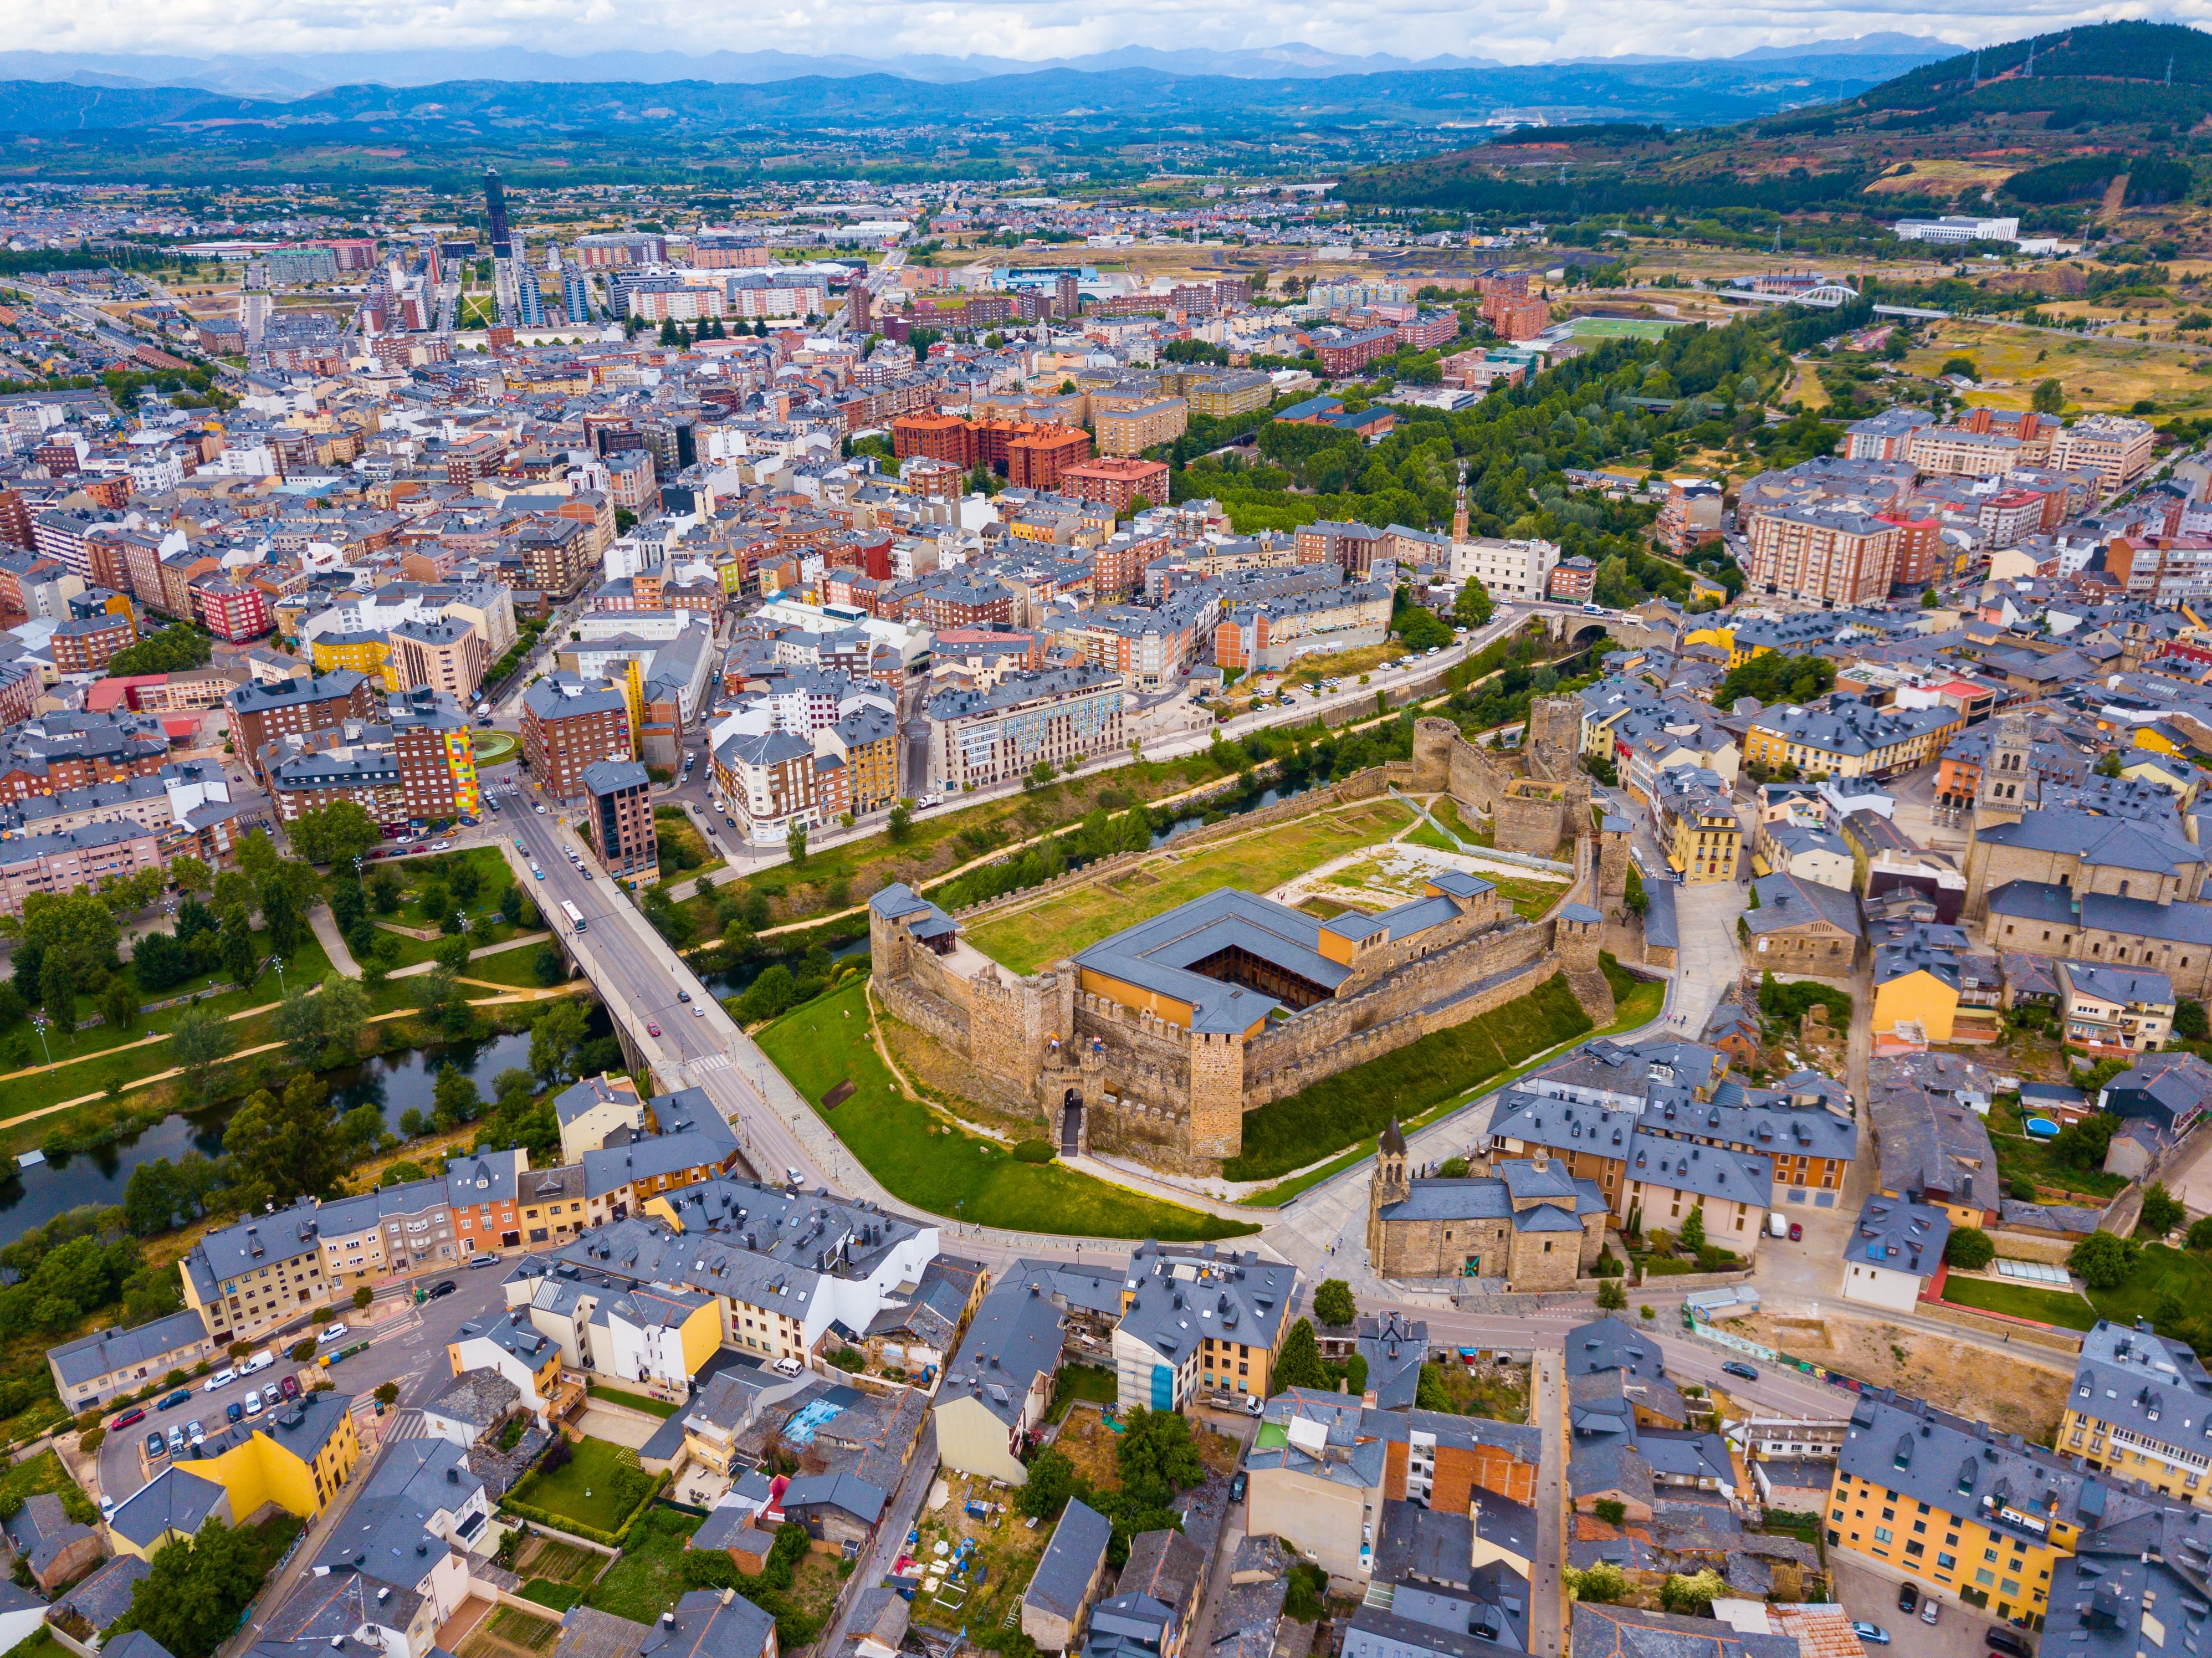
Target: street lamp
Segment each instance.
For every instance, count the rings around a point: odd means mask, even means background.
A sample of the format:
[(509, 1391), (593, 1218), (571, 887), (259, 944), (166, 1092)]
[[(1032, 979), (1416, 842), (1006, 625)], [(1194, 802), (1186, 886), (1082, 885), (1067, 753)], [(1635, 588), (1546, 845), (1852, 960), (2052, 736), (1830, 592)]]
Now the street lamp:
[(40, 1035), (42, 1046), (48, 1066), (52, 1066), (51, 1050), (46, 1035), (49, 1022), (44, 1016), (34, 1015), (32, 1021)]

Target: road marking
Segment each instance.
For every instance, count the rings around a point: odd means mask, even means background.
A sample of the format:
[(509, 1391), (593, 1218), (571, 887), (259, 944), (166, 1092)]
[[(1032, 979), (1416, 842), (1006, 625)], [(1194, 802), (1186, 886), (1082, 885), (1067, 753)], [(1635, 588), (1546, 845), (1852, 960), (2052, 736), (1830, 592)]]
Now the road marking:
[(731, 1069), (731, 1061), (726, 1053), (716, 1052), (690, 1062), (692, 1069), (701, 1072), (714, 1072)]

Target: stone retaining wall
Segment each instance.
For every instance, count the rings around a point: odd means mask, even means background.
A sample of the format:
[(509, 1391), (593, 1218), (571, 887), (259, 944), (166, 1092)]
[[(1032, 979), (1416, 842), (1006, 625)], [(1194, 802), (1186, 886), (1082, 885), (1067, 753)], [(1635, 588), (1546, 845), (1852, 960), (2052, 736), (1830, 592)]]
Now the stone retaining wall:
[(2001, 1229), (1990, 1230), (1987, 1235), (1995, 1247), (1999, 1259), (2012, 1259), (2063, 1266), (2077, 1241)]
[(1923, 1315), (1976, 1332), (2069, 1355), (2079, 1355), (2082, 1346), (2079, 1333), (2032, 1323), (1939, 1301), (1921, 1301), (1917, 1309)]

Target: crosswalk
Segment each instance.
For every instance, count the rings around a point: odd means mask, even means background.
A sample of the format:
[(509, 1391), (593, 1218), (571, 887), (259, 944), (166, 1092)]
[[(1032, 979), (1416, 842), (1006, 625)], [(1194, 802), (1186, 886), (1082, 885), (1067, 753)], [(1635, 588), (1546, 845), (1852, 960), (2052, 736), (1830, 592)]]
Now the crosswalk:
[(731, 1061), (728, 1055), (723, 1053), (715, 1053), (690, 1062), (690, 1068), (700, 1072), (724, 1071), (731, 1068)]
[(397, 1412), (387, 1425), (383, 1436), (386, 1442), (431, 1436), (422, 1410), (410, 1407)]

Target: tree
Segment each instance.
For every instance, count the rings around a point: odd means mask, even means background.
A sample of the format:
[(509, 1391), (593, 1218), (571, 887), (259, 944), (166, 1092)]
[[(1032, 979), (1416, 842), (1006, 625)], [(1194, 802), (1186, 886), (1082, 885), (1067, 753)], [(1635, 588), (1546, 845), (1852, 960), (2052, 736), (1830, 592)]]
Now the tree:
[(2212, 1036), (2212, 1022), (2209, 1022), (2204, 1003), (2183, 997), (2178, 999), (2172, 1028), (2176, 1035), (2188, 1041), (2203, 1041)]
[(542, 945), (534, 952), (532, 962), (532, 975), (542, 986), (550, 987), (562, 982), (567, 977), (568, 969), (566, 961), (557, 946), (549, 943)]
[(1357, 1318), (1356, 1303), (1347, 1282), (1333, 1278), (1323, 1282), (1316, 1291), (1312, 1305), (1314, 1316), (1328, 1327), (1351, 1326)]
[(463, 908), (472, 908), (480, 894), (482, 884), (480, 875), (473, 864), (464, 861), (456, 865), (448, 874), (447, 884), (454, 903)]
[(1479, 580), (1470, 576), (1455, 599), (1453, 612), (1455, 620), (1462, 626), (1479, 627), (1492, 620), (1494, 610), (1493, 602)]
[(231, 1029), (227, 1022), (197, 1008), (187, 1010), (170, 1029), (170, 1056), (183, 1072), (187, 1092), (196, 1101), (204, 1098), (209, 1069), (230, 1052), (234, 1044)]
[(1579, 1570), (1568, 1568), (1562, 1575), (1570, 1594), (1576, 1600), (1596, 1604), (1616, 1602), (1627, 1594), (1627, 1580), (1620, 1569), (1609, 1562), (1599, 1561), (1588, 1569)]
[(467, 1035), (475, 1019), (453, 970), (440, 965), (425, 977), (422, 1011), (434, 1017), (445, 1035), (454, 1039)]
[(326, 1049), (349, 1060), (356, 1054), (360, 1034), (368, 1018), (368, 997), (361, 985), (334, 970), (323, 980), (319, 999)]
[(2142, 1193), (2136, 1236), (2160, 1240), (2186, 1219), (2185, 1206), (2170, 1193), (2162, 1183), (2154, 1181)]
[(1125, 1496), (1145, 1506), (1165, 1508), (1178, 1491), (1196, 1486), (1204, 1479), (1204, 1468), (1192, 1438), (1190, 1420), (1176, 1411), (1150, 1411), (1140, 1407), (1129, 1412), (1115, 1447), (1116, 1467)]
[(2032, 409), (2037, 413), (2056, 415), (2063, 410), (2066, 398), (2061, 381), (2055, 378), (2048, 378), (2038, 383), (2032, 396)]
[(180, 891), (188, 894), (208, 892), (212, 886), (213, 874), (207, 864), (197, 857), (187, 853), (179, 855), (170, 860), (167, 867), (170, 878)]
[(1941, 602), (1936, 588), (1931, 586), (1923, 591), (1920, 604), (1922, 609), (1930, 610), (1940, 608)]
[(887, 837), (894, 845), (905, 845), (912, 838), (911, 813), (905, 801), (901, 801), (891, 809), (887, 820), (886, 829)]
[(530, 1056), (531, 1068), (538, 1078), (550, 1082), (565, 1076), (573, 1054), (588, 1038), (586, 1017), (582, 1009), (571, 1000), (563, 1000), (548, 1010), (533, 1025)]
[(2135, 1267), (2141, 1247), (2131, 1240), (2123, 1240), (2112, 1233), (2100, 1231), (2093, 1233), (2073, 1248), (2067, 1260), (2070, 1268), (2091, 1290), (2112, 1290), (2124, 1283)]
[(45, 957), (60, 956), (75, 981), (83, 983), (96, 969), (112, 968), (116, 962), (120, 928), (106, 906), (94, 894), (81, 890), (67, 894), (30, 894), (25, 898), (22, 916), (23, 942), (39, 948)]
[(786, 839), (787, 854), (794, 867), (804, 868), (806, 863), (808, 835), (806, 826), (802, 823), (794, 821), (788, 828)]
[(263, 1587), (264, 1568), (253, 1533), (210, 1515), (191, 1540), (171, 1542), (155, 1552), (149, 1573), (134, 1585), (130, 1606), (109, 1631), (112, 1635), (132, 1630), (145, 1633), (177, 1658), (210, 1658), (220, 1644), (237, 1631), (241, 1612)]
[(2198, 1220), (2191, 1224), (2185, 1236), (2186, 1248), (2193, 1251), (2212, 1250), (2212, 1216)]
[(250, 988), (260, 976), (259, 955), (252, 936), (247, 907), (242, 903), (232, 903), (223, 911), (220, 938), (222, 963), (235, 985), (240, 988)]
[(296, 982), (288, 987), (273, 1017), (275, 1031), (284, 1044), (288, 1059), (296, 1066), (311, 1067), (321, 1054), (327, 1037), (320, 1000), (313, 986)]
[(174, 1169), (165, 1157), (135, 1168), (126, 1188), (123, 1206), (125, 1224), (132, 1235), (144, 1239), (167, 1230), (174, 1224), (178, 1196)]
[(1015, 1506), (1024, 1515), (1038, 1520), (1055, 1519), (1078, 1489), (1079, 1483), (1072, 1461), (1055, 1447), (1048, 1447), (1039, 1452), (1029, 1465), (1026, 1480), (1015, 1497)]
[(350, 866), (353, 859), (380, 844), (380, 828), (367, 811), (353, 801), (339, 801), (304, 813), (289, 826), (288, 833), (294, 849), (307, 861), (332, 867)]
[(49, 1018), (64, 1033), (74, 1029), (75, 982), (67, 956), (51, 950), (40, 957), (40, 999)]
[(1697, 1616), (1710, 1608), (1714, 1599), (1728, 1592), (1724, 1581), (1714, 1569), (1706, 1566), (1692, 1576), (1673, 1575), (1667, 1577), (1661, 1588), (1661, 1603), (1667, 1611)]
[(1944, 1258), (1947, 1264), (1966, 1271), (1980, 1271), (1995, 1257), (1995, 1245), (1984, 1230), (1974, 1227), (1961, 1227), (1954, 1230), (1946, 1244)]
[(236, 1170), (235, 1190), (253, 1207), (264, 1201), (288, 1203), (297, 1196), (325, 1197), (331, 1193), (345, 1166), (328, 1107), (330, 1087), (311, 1075), (295, 1076), (281, 1096), (258, 1090), (234, 1113), (226, 1128), (223, 1145)]
[(1701, 1206), (1691, 1209), (1680, 1230), (1678, 1236), (1679, 1246), (1684, 1250), (1694, 1254), (1707, 1242)]
[(120, 1029), (129, 1029), (141, 1011), (142, 999), (131, 975), (118, 974), (112, 977), (108, 985), (98, 999), (104, 1021), (111, 1027)]
[(441, 939), (433, 948), (432, 959), (440, 966), (458, 974), (465, 970), (471, 954), (471, 947), (465, 937), (456, 936)]
[(520, 926), (525, 899), (519, 886), (510, 884), (501, 890), (498, 906), (501, 917), (511, 926)]
[(1595, 1304), (1601, 1310), (1610, 1311), (1624, 1310), (1628, 1304), (1623, 1285), (1619, 1279), (1608, 1278), (1601, 1284), (1595, 1294)]
[(440, 1069), (434, 1087), (434, 1120), (447, 1126), (473, 1121), (481, 1114), (483, 1104), (481, 1095), (475, 1082), (450, 1061)]
[(401, 904), (402, 884), (396, 873), (389, 868), (379, 868), (369, 878), (368, 887), (371, 902), (379, 914), (387, 915), (397, 913)]
[(1293, 1325), (1270, 1376), (1270, 1395), (1293, 1387), (1325, 1389), (1329, 1384), (1310, 1321), (1302, 1317)]

